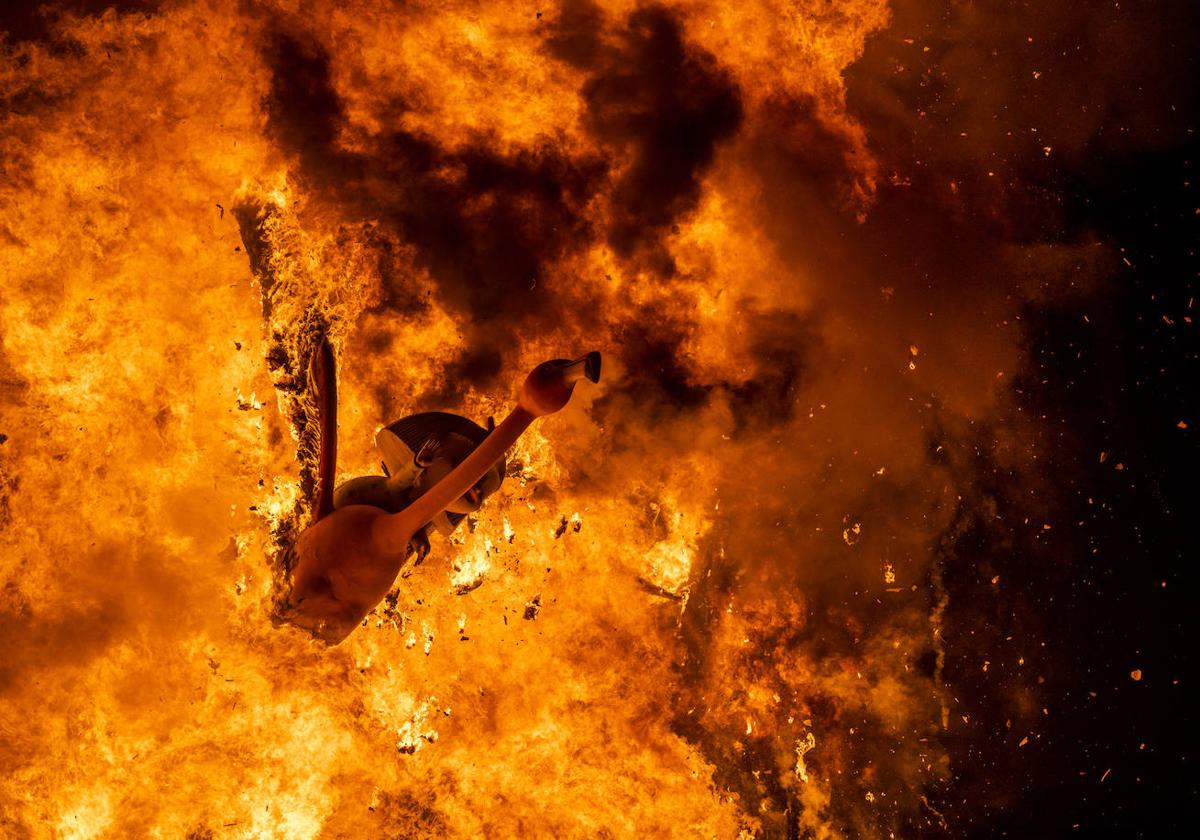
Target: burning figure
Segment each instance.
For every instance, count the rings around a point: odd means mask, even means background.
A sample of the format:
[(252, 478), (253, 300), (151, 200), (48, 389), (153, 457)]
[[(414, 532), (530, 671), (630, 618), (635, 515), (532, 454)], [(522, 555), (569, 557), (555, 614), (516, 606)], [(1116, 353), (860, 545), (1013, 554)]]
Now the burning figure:
[[(418, 562), (429, 552), (429, 528), (452, 529), (463, 516), (478, 509), (485, 498), (498, 488), (503, 478), (505, 452), (536, 418), (565, 408), (579, 379), (600, 380), (601, 355), (593, 351), (573, 361), (555, 359), (537, 366), (523, 381), (517, 405), (497, 427), (490, 419), (486, 430), (459, 416), (436, 412), (410, 416), (382, 430), (378, 438), (388, 475), (359, 477), (333, 490), (332, 481), (336, 459), (336, 389), (332, 349), (323, 341), (313, 359), (313, 378), (318, 394), (322, 434), (315, 520), (295, 541), (289, 604), (283, 617), (331, 645), (339, 644), (387, 594), (408, 555), (416, 551)], [(405, 453), (411, 453), (411, 465), (405, 462)]]

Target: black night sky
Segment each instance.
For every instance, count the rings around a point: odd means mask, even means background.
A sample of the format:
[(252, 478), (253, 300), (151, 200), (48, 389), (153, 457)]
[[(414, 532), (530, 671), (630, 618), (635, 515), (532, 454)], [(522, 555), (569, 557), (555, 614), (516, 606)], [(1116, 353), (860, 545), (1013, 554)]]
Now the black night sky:
[[(969, 837), (1183, 837), (1193, 832), (1199, 812), (1195, 667), (1196, 612), (1197, 385), (1200, 380), (1197, 292), (1200, 195), (1197, 190), (1197, 34), (1194, 8), (1188, 3), (1105, 3), (1065, 12), (1025, 3), (971, 4), (987, 31), (1028, 34), (1029, 53), (1015, 60), (1011, 47), (981, 36), (970, 77), (1001, 90), (989, 115), (997, 133), (1027, 117), (1047, 138), (1077, 118), (1080, 101), (1102, 115), (1080, 135), (1072, 156), (1033, 155), (1000, 141), (994, 160), (1017, 174), (1003, 213), (979, 211), (978, 228), (1000, 225), (1009, 241), (1066, 242), (1086, 233), (1115, 246), (1124, 259), (1104, 282), (1089, 290), (1028, 303), (1021, 311), (1022, 337), (1035, 364), (1015, 386), (1020, 410), (1044, 417), (1045, 469), (1056, 485), (1055, 501), (1013, 497), (999, 475), (993, 491), (1011, 511), (1055, 511), (1058, 523), (1048, 532), (968, 520), (944, 549), (960, 562), (947, 563), (947, 586), (964, 596), (952, 603), (949, 624), (972, 636), (961, 662), (947, 662), (946, 674), (975, 720), (953, 750), (957, 781), (946, 800), (973, 812)], [(936, 122), (887, 133), (893, 152), (935, 178), (948, 134), (977, 130), (958, 110), (938, 122), (937, 108), (968, 83), (939, 67), (926, 73), (910, 92)], [(899, 34), (922, 33), (949, 46), (952, 13), (941, 4), (899, 3), (894, 25), (849, 73), (851, 106), (869, 111), (883, 101), (863, 78), (875, 67), (921, 60)], [(1017, 750), (1001, 696), (1006, 681), (1029, 668), (1043, 677), (1057, 701), (1040, 733)], [(1012, 636), (1040, 637), (1044, 646), (1020, 667), (1007, 654)], [(1030, 80), (1029, 67), (1052, 68), (1052, 92)], [(878, 213), (916, 217), (921, 207), (888, 208), (886, 197)], [(994, 574), (1003, 582), (995, 598), (978, 596)], [(1087, 34), (1110, 30), (1121, 34), (1109, 42)], [(980, 671), (980, 657), (1003, 665)]]

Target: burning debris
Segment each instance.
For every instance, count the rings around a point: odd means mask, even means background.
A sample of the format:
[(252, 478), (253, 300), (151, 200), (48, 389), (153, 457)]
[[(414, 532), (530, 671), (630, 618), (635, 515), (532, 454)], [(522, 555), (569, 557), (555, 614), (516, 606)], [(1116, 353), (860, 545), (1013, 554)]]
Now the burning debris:
[(532, 621), (536, 619), (541, 609), (541, 595), (538, 594), (525, 604), (523, 615), (524, 620)]
[(796, 758), (795, 767), (795, 772), (802, 782), (807, 783), (809, 780), (808, 772), (805, 760), (805, 756), (816, 747), (815, 735), (809, 730), (802, 739), (797, 741), (795, 747)]

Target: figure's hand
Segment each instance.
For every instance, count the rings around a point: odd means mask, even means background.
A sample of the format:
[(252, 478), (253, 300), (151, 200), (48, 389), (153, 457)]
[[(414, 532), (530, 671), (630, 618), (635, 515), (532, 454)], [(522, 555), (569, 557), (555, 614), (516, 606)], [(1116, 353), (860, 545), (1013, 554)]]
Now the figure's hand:
[(413, 563), (414, 566), (421, 564), (431, 551), (431, 546), (426, 529), (422, 528), (413, 534), (408, 547), (410, 552), (415, 555)]
[(599, 382), (601, 363), (600, 352), (593, 351), (573, 361), (559, 359), (546, 362), (536, 367), (525, 380), (519, 398), (520, 406), (535, 416), (542, 416), (560, 411), (569, 401), (575, 384), (579, 379), (586, 378), (593, 382)]

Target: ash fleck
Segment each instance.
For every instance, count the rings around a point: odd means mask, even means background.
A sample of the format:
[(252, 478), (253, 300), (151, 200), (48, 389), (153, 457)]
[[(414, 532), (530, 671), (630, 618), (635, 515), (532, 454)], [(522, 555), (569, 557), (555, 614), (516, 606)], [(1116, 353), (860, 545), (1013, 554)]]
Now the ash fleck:
[(523, 618), (526, 620), (535, 620), (541, 608), (540, 593), (533, 597), (533, 599), (526, 603)]
[(567, 517), (563, 516), (559, 525), (556, 530), (554, 535), (556, 539), (560, 538), (566, 531), (568, 527), (568, 521)]
[(456, 584), (453, 588), (454, 593), (459, 596), (464, 595), (480, 587), (484, 581), (483, 575), (466, 583)]

